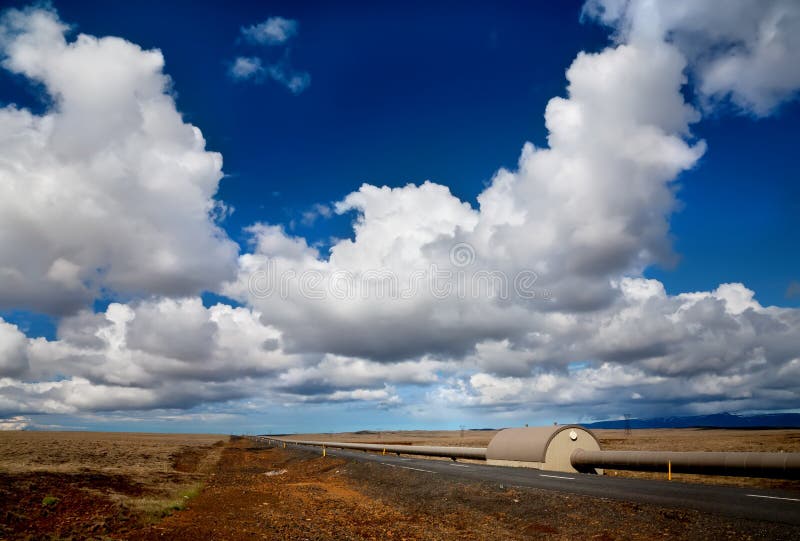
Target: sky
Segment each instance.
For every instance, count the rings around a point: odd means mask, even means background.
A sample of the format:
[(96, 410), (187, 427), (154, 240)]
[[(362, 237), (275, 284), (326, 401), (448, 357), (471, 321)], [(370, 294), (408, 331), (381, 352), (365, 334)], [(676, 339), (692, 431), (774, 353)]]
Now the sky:
[(800, 406), (800, 189), (797, 172), (800, 7), (790, 0), (734, 0), (724, 13), (711, 2), (591, 0), (585, 2), (456, 2), (391, 4), (142, 2), (127, 5), (102, 2), (4, 3), (0, 15), (0, 428), (252, 432), (481, 427), (720, 412), (797, 411)]

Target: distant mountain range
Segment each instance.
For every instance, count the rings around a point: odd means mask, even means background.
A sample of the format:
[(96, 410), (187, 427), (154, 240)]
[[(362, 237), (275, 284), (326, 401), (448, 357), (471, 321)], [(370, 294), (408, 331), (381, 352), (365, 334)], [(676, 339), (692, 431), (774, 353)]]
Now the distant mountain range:
[[(645, 428), (740, 428), (745, 429), (768, 428), (800, 428), (800, 413), (786, 413), (751, 415), (741, 415), (729, 413), (718, 413), (709, 415), (653, 418), (649, 419), (629, 419), (630, 427), (634, 429)], [(624, 429), (627, 421), (623, 420), (612, 420), (589, 423), (581, 423), (584, 427), (603, 429)]]

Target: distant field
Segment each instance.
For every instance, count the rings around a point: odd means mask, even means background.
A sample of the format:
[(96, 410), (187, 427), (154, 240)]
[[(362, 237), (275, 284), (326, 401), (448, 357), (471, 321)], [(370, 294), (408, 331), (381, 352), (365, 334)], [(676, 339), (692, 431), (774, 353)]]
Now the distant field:
[[(736, 429), (642, 429), (634, 430), (627, 436), (623, 430), (613, 429), (592, 430), (600, 441), (601, 448), (611, 450), (710, 451), (723, 451), (800, 452), (800, 429), (776, 429), (758, 430)], [(305, 434), (291, 435), (296, 440), (323, 440), (347, 442), (429, 445), (447, 445), (485, 447), (497, 432), (496, 430), (468, 430), (456, 431), (368, 431), (345, 433)], [(780, 488), (778, 487), (800, 488), (800, 483), (793, 481), (725, 477), (682, 474), (674, 474), (673, 479), (678, 481)], [(656, 479), (666, 477), (657, 473), (619, 471), (608, 470), (609, 475)]]
[(188, 498), (199, 490), (206, 474), (216, 464), (223, 443), (229, 437), (216, 435), (62, 432), (21, 432), (0, 432), (0, 540), (9, 532), (37, 534), (48, 531), (58, 531), (60, 536), (89, 532), (100, 537), (111, 532), (119, 533), (157, 519), (183, 506)]
[(25, 471), (81, 472), (88, 468), (97, 471), (123, 473), (145, 473), (170, 472), (174, 470), (173, 464), (180, 453), (200, 449), (222, 440), (227, 440), (227, 436), (215, 435), (81, 432), (13, 431), (0, 433), (0, 471), (7, 473)]

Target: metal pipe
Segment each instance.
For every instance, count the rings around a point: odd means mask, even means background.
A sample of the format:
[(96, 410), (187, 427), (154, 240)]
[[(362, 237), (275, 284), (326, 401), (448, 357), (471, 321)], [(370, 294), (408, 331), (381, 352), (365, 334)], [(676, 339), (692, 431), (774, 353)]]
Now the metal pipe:
[(379, 444), (333, 442), (321, 441), (287, 440), (272, 438), (271, 439), (291, 444), (333, 448), (362, 450), (367, 451), (385, 452), (415, 455), (482, 460), (486, 460), (486, 448), (446, 446), (389, 445)]
[[(738, 452), (672, 452), (650, 451), (595, 451), (576, 449), (570, 456), (571, 465), (580, 472), (590, 472), (599, 469), (663, 472), (668, 474), (677, 473), (792, 479), (800, 479), (800, 453)], [(293, 440), (278, 438), (255, 437), (261, 441), (281, 445), (285, 448), (287, 444), (370, 451), (374, 451), (382, 454), (389, 453), (482, 460), (486, 460), (487, 449), (474, 447), (399, 445)]]
[(596, 468), (620, 470), (667, 472), (733, 476), (793, 479), (800, 479), (800, 453), (750, 452), (671, 452), (649, 451), (588, 451), (578, 448), (570, 456), (571, 465), (578, 471), (585, 471)]

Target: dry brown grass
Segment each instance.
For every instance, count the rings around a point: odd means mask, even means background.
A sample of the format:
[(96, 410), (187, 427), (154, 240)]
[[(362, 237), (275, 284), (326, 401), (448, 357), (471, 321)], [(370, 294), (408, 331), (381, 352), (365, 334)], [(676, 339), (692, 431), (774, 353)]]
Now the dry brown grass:
[(389, 445), (432, 445), (478, 447), (485, 447), (491, 439), (497, 432), (497, 430), (465, 430), (462, 438), (461, 431), (431, 431), (418, 430), (414, 431), (370, 431), (335, 433), (301, 434), (286, 436), (292, 439), (303, 440), (321, 440), (339, 442), (374, 443), (381, 443)]
[(145, 522), (151, 523), (171, 514), (175, 511), (183, 510), (189, 502), (199, 494), (205, 484), (200, 481), (191, 481), (187, 479), (181, 483), (172, 483), (167, 486), (161, 486), (159, 490), (152, 495), (139, 497), (118, 497), (124, 505), (143, 517)]
[[(216, 465), (227, 435), (67, 432), (23, 432), (0, 432), (0, 491), (7, 495), (19, 490), (25, 491), (30, 497), (14, 504), (6, 502), (7, 512), (16, 517), (17, 527), (35, 530), (44, 527), (66, 534), (71, 523), (88, 520), (97, 521), (99, 530), (119, 528), (120, 520), (132, 526), (139, 521), (151, 522), (182, 508), (201, 490), (203, 481)], [(53, 493), (60, 501), (47, 513), (41, 513), (36, 507), (43, 496)]]
[(123, 474), (146, 475), (161, 472), (172, 472), (174, 457), (177, 452), (192, 448), (212, 445), (227, 438), (219, 435), (76, 432), (50, 432), (18, 431), (14, 432), (0, 432), (0, 471), (11, 473), (37, 471), (46, 471), (62, 473), (74, 473), (88, 470)]
[(623, 430), (593, 430), (604, 449), (625, 450), (697, 451), (778, 452), (800, 452), (800, 429), (743, 430), (739, 429), (636, 429), (627, 436)]

